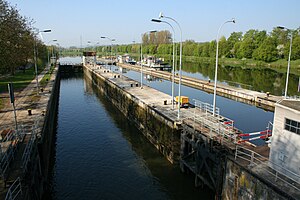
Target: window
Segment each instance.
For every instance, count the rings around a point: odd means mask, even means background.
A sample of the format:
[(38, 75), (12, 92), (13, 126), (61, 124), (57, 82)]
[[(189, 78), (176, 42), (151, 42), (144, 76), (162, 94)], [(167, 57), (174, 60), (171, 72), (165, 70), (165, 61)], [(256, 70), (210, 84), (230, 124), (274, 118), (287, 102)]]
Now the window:
[(300, 135), (300, 122), (299, 122), (286, 118), (285, 121), (285, 130), (287, 130), (291, 132), (293, 132)]

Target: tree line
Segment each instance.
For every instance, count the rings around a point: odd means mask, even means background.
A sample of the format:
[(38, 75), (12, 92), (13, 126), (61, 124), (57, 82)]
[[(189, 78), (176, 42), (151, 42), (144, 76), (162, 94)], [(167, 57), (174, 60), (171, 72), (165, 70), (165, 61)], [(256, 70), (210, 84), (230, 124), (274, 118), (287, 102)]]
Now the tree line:
[(24, 66), (30, 62), (33, 62), (34, 49), (34, 45), (36, 45), (36, 49), (38, 53), (38, 63), (41, 63), (42, 60), (46, 60), (47, 56), (47, 49), (45, 45), (37, 38), (36, 30), (32, 27), (33, 21), (27, 18), (20, 15), (16, 7), (12, 6), (7, 2), (3, 0), (0, 0), (0, 74), (10, 74), (14, 75), (16, 70), (21, 66)]
[[(290, 43), (290, 37), (293, 36), (291, 60), (300, 59), (300, 42), (299, 29), (293, 30), (287, 30), (275, 27), (269, 34), (264, 30), (261, 31), (253, 29), (248, 30), (246, 33), (240, 32), (234, 32), (226, 39), (223, 35), (219, 40), (219, 56), (225, 58), (252, 59), (260, 61), (271, 62), (281, 59), (286, 59), (288, 58)], [(160, 31), (162, 32), (150, 33), (144, 33), (142, 36), (142, 46), (143, 54), (160, 55), (167, 55), (172, 53), (172, 40), (171, 38), (172, 34), (168, 31)], [(199, 43), (192, 40), (187, 40), (183, 42), (183, 55), (185, 56), (208, 57), (215, 58), (216, 54), (216, 40), (208, 42)], [(134, 44), (120, 45), (113, 46), (113, 51), (121, 53), (140, 53), (141, 44), (132, 43)], [(103, 52), (104, 51), (110, 51), (110, 47), (97, 47), (97, 51)], [(176, 44), (177, 46), (177, 55), (179, 55), (179, 44), (177, 40)]]

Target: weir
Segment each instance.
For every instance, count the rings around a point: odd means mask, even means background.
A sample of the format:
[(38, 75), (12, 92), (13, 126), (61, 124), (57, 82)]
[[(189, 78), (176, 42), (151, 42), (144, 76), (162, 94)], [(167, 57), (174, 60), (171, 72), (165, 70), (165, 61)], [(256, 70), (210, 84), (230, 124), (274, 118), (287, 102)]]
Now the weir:
[[(133, 122), (156, 148), (171, 162), (175, 164), (180, 164), (182, 172), (192, 173), (195, 177), (195, 186), (200, 186), (204, 184), (210, 187), (216, 193), (216, 199), (236, 199), (243, 198), (245, 194), (257, 198), (272, 198), (295, 199), (299, 198), (300, 193), (298, 183), (287, 180), (283, 180), (284, 183), (274, 183), (275, 177), (262, 175), (268, 168), (263, 169), (261, 166), (267, 162), (268, 150), (268, 146), (253, 148), (250, 143), (244, 142), (240, 136), (241, 132), (233, 126), (229, 119), (218, 114), (213, 116), (211, 110), (211, 105), (199, 101), (195, 101), (195, 107), (191, 107), (186, 109), (181, 109), (181, 118), (177, 120), (177, 109), (172, 109), (171, 96), (146, 86), (140, 87), (139, 83), (126, 77), (121, 74), (113, 72), (101, 66), (86, 64), (83, 69), (85, 77), (92, 81), (94, 85), (98, 87), (99, 91), (108, 97), (111, 101), (127, 118)], [(291, 189), (290, 185), (298, 185)]]

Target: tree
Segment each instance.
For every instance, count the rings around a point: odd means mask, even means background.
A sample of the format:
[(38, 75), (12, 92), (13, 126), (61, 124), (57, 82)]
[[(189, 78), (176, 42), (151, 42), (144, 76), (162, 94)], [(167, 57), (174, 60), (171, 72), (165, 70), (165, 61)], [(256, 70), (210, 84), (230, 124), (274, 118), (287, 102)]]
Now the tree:
[(269, 37), (263, 41), (259, 47), (254, 51), (253, 56), (254, 59), (261, 60), (266, 62), (270, 62), (274, 61), (278, 59), (277, 48), (276, 50), (277, 44), (276, 46), (276, 41), (273, 37)]
[[(31, 21), (21, 16), (16, 8), (11, 6), (4, 0), (0, 0), (0, 11), (1, 15), (0, 20), (0, 73), (9, 73), (13, 75), (17, 67), (21, 65), (25, 65), (28, 61), (33, 55), (33, 48), (36, 37), (32, 30), (31, 25)], [(44, 47), (39, 50), (41, 50), (39, 55), (44, 56), (43, 52), (45, 46), (41, 44)]]

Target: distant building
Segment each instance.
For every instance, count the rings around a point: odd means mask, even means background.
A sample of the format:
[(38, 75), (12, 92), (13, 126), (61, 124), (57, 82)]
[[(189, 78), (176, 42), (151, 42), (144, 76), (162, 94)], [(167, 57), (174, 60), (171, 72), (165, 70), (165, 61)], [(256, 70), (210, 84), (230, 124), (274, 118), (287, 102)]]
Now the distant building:
[(300, 100), (284, 99), (275, 104), (274, 122), (273, 127), (272, 140), (270, 149), (269, 166), (274, 169), (282, 173), (300, 183)]

